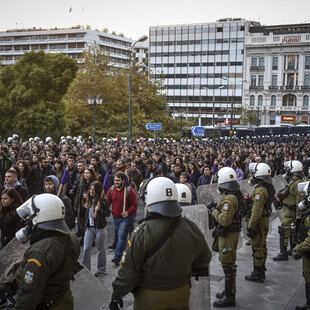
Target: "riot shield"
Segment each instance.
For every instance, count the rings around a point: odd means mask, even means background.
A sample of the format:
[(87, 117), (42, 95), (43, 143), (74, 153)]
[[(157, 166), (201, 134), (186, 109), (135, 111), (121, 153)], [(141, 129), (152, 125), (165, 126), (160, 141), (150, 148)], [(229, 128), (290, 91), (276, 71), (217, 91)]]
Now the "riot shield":
[[(210, 276), (207, 277), (200, 277), (198, 282), (192, 279), (191, 283), (192, 285), (191, 289), (190, 302), (190, 309), (205, 310), (210, 310)], [(207, 242), (210, 249), (211, 249), (213, 241), (212, 235), (209, 229), (209, 223), (208, 210), (205, 205), (200, 204), (198, 205), (182, 206), (183, 211), (182, 215), (194, 221), (199, 228), (202, 232)]]

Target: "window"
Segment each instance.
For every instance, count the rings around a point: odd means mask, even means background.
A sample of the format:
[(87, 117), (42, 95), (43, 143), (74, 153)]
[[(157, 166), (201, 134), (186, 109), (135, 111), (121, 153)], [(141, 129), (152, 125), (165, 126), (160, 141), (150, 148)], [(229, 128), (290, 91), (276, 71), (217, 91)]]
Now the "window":
[(295, 77), (294, 73), (288, 73), (287, 76), (287, 86), (289, 87), (293, 87), (294, 85), (294, 75)]
[(310, 84), (310, 74), (306, 74), (304, 80), (304, 86), (308, 86), (309, 88)]
[(310, 55), (306, 55), (305, 58), (305, 69), (310, 69)]
[(252, 95), (250, 97), (250, 106), (254, 106), (255, 104), (255, 97), (256, 96)]
[(263, 97), (264, 96), (260, 95), (258, 97), (258, 106), (262, 106), (263, 104)]
[(251, 78), (251, 86), (256, 86), (256, 75), (252, 75)]
[(275, 107), (276, 105), (276, 96), (274, 95), (272, 96), (271, 97), (271, 107)]
[(258, 78), (258, 86), (264, 86), (264, 76), (263, 75), (259, 75)]
[(259, 66), (262, 67), (264, 66), (264, 57), (260, 57), (259, 60)]
[(257, 65), (257, 58), (252, 58), (251, 66), (252, 65), (254, 67), (258, 66)]
[(272, 61), (272, 68), (273, 70), (277, 70), (278, 68), (278, 56), (273, 56)]
[(272, 85), (270, 86), (276, 87), (277, 85), (277, 75), (272, 75)]
[(309, 102), (309, 98), (307, 94), (306, 96), (303, 97), (303, 107), (308, 107)]
[(295, 69), (295, 62), (296, 56), (294, 55), (288, 55), (287, 69)]

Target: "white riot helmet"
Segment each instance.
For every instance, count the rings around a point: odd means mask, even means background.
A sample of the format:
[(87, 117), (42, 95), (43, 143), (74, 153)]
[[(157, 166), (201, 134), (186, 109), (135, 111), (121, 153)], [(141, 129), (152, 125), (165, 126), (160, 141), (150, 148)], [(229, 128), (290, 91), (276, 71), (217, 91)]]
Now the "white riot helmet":
[(255, 183), (255, 178), (258, 179), (260, 179), (264, 181), (269, 184), (272, 184), (271, 173), (271, 169), (269, 165), (265, 163), (251, 163), (249, 166), (249, 171), (253, 173), (253, 179), (254, 179), (251, 185)]
[(220, 189), (225, 189), (233, 191), (238, 191), (240, 188), (240, 186), (237, 181), (237, 176), (235, 170), (229, 167), (222, 167), (218, 172), (218, 184)]
[(19, 241), (23, 242), (27, 241), (32, 231), (32, 227), (36, 226), (41, 229), (44, 230), (58, 231), (64, 233), (69, 233), (70, 231), (65, 221), (65, 208), (63, 203), (61, 199), (55, 195), (46, 193), (42, 194), (36, 195), (29, 199), (23, 204), (18, 208), (16, 209), (17, 213), (22, 219), (30, 224), (30, 228), (26, 227), (20, 230), (16, 233), (16, 237)]
[(144, 183), (144, 188), (143, 193), (145, 196), (145, 201), (147, 208), (148, 212), (158, 213), (164, 216), (170, 217), (174, 217), (178, 216), (182, 213), (182, 209), (178, 202), (178, 191), (176, 186), (172, 180), (166, 177), (155, 177), (157, 178), (150, 179)]
[(289, 173), (294, 175), (298, 175), (304, 177), (303, 166), (301, 162), (296, 160), (292, 160), (284, 163), (284, 167), (288, 174)]
[(174, 185), (177, 187), (178, 195), (178, 201), (181, 207), (182, 206), (191, 205), (192, 203), (192, 195), (191, 191), (188, 186), (187, 186), (184, 184), (178, 183)]

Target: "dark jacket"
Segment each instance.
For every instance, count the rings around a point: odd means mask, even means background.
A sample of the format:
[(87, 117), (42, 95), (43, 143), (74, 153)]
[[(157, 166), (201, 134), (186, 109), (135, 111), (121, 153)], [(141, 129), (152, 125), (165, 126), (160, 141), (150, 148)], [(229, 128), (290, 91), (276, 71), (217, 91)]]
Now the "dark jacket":
[[(107, 199), (103, 199), (105, 200), (101, 201), (100, 208), (95, 219), (94, 220), (94, 227), (100, 229), (104, 228), (107, 224), (106, 217), (110, 216), (110, 211)], [(94, 206), (90, 206), (89, 208), (85, 208), (85, 223), (84, 221), (85, 228), (89, 227), (89, 220), (90, 208), (92, 208)]]
[(23, 227), (23, 223), (21, 219), (17, 214), (17, 212), (12, 218), (8, 218), (8, 210), (11, 206), (3, 208), (3, 213), (0, 219), (1, 240), (2, 247), (6, 245), (15, 237), (15, 233), (20, 229)]
[(34, 183), (32, 187), (33, 188), (29, 188), (31, 196), (35, 194), (39, 194), (44, 193), (44, 180), (47, 176), (52, 175), (56, 175), (56, 171), (51, 167), (53, 166), (49, 164), (47, 168), (42, 170), (40, 168), (38, 165), (36, 166), (32, 169), (34, 177)]
[[(62, 201), (64, 203), (66, 215), (65, 213), (65, 221), (70, 230), (74, 228), (75, 226), (75, 217), (73, 211), (72, 205), (72, 201), (65, 195), (62, 192), (59, 197)], [(53, 194), (57, 195), (59, 186), (59, 181), (57, 177), (53, 175), (49, 175), (48, 177), (52, 179), (53, 182), (55, 187), (55, 191)], [(46, 192), (45, 189), (44, 187), (44, 192)], [(44, 181), (45, 183), (45, 178)]]

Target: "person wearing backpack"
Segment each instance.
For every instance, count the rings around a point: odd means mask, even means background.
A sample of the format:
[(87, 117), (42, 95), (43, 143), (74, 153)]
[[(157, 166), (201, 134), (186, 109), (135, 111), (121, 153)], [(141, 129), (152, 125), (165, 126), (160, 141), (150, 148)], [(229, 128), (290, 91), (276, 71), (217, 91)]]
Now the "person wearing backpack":
[[(117, 172), (114, 176), (114, 184), (109, 190), (106, 195), (109, 205), (113, 204), (112, 205), (112, 214), (114, 221), (116, 231), (118, 238), (115, 250), (114, 257), (112, 261), (115, 265), (119, 265), (119, 264), (127, 243), (129, 230), (132, 226), (134, 221), (134, 217), (137, 211), (138, 202), (136, 194), (133, 188), (125, 186), (126, 176), (124, 172)], [(129, 196), (128, 193), (128, 189), (129, 191)]]
[(250, 163), (249, 169), (252, 176), (249, 181), (249, 185), (256, 186), (251, 196), (252, 206), (246, 234), (250, 239), (253, 251), (253, 259), (254, 271), (249, 275), (245, 275), (245, 280), (254, 282), (263, 283), (265, 276), (265, 270), (266, 272), (265, 264), (267, 256), (267, 248), (266, 241), (269, 228), (269, 218), (271, 214), (271, 205), (274, 199), (275, 190), (272, 184), (271, 173), (271, 167), (265, 163)]

